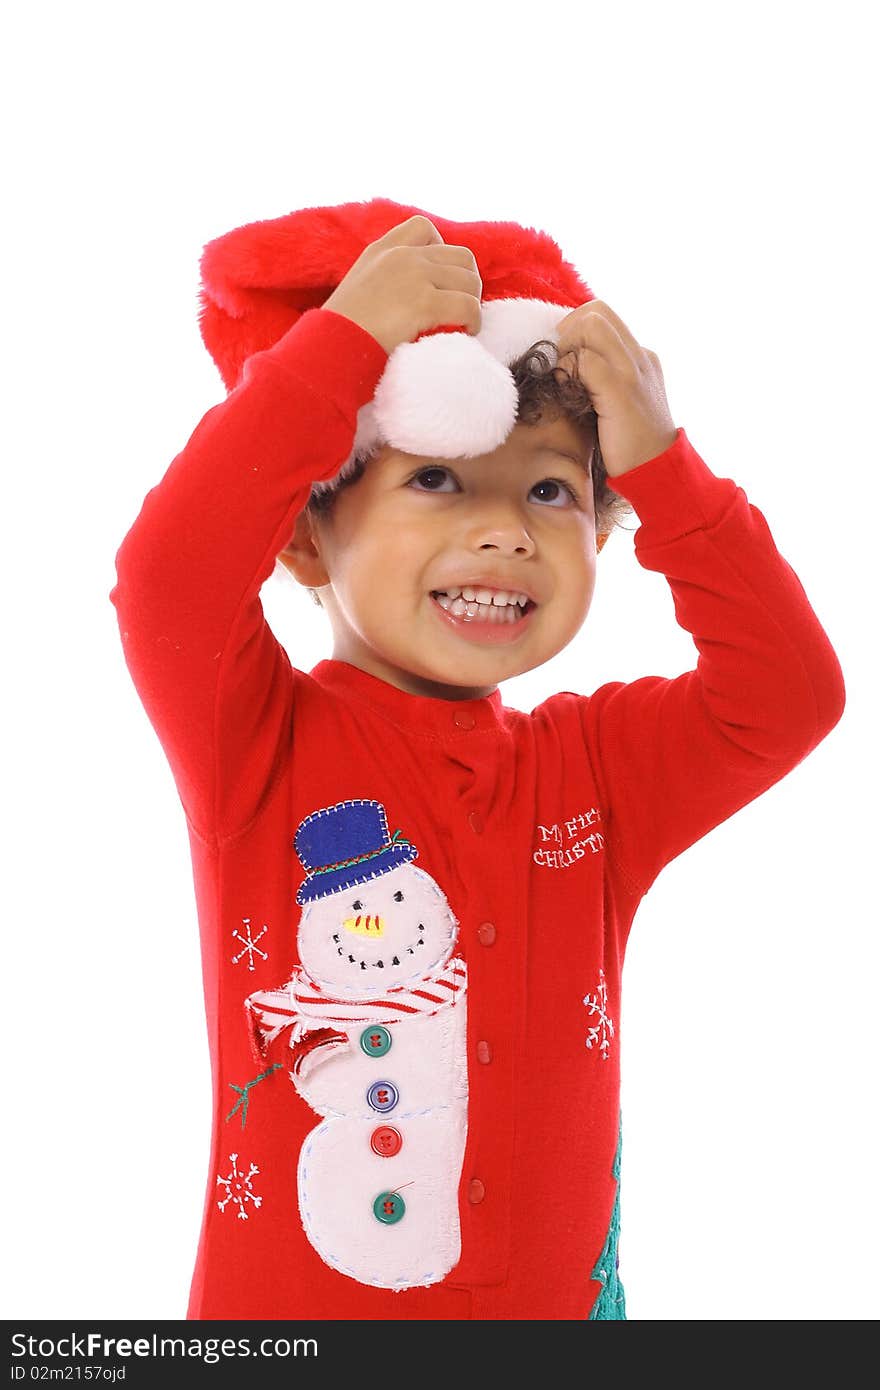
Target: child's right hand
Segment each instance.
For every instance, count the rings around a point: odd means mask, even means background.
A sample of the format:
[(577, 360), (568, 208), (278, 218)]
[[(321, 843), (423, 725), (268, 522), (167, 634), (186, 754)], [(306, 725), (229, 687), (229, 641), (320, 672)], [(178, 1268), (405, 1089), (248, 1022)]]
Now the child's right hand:
[(396, 226), (364, 249), (328, 300), (320, 306), (346, 316), (370, 333), (389, 354), (402, 342), (413, 341), (422, 333), (438, 326), (460, 325), (473, 334), (480, 330), (482, 282), (473, 253), (465, 246), (446, 245), (430, 219), (418, 213)]

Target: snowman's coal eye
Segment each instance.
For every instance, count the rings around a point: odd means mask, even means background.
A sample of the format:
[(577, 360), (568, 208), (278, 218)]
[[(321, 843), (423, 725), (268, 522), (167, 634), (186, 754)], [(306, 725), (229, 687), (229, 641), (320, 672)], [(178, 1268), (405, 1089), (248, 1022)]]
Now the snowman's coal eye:
[(404, 896), (402, 892), (398, 890), (394, 895), (394, 901), (398, 902), (402, 901)]
[(359, 900), (357, 900), (352, 904), (353, 910), (358, 911), (362, 910), (363, 906), (362, 902)]

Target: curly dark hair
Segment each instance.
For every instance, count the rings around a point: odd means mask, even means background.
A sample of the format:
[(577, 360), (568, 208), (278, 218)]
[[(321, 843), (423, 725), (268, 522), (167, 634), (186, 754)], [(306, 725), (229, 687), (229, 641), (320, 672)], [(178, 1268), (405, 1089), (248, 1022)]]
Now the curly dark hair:
[[(610, 532), (621, 525), (622, 519), (633, 511), (630, 503), (610, 487), (598, 440), (592, 422), (595, 418), (595, 412), (588, 389), (578, 376), (558, 364), (556, 344), (549, 340), (539, 340), (508, 365), (518, 390), (517, 424), (535, 425), (545, 418), (553, 420), (566, 415), (582, 435), (592, 455), (591, 471), (596, 529), (597, 534)], [(317, 517), (326, 516), (331, 510), (339, 493), (362, 477), (368, 464), (369, 459), (356, 459), (351, 472), (328, 489), (313, 489), (306, 507), (306, 511)], [(320, 604), (317, 591), (310, 589), (313, 599)]]

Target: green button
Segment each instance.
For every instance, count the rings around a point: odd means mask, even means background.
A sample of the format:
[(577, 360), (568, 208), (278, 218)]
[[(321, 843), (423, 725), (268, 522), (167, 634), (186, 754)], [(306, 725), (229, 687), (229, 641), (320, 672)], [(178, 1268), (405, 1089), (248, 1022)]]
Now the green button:
[(382, 1057), (389, 1051), (392, 1045), (392, 1038), (390, 1032), (380, 1024), (364, 1029), (360, 1037), (360, 1046), (365, 1054), (372, 1057)]
[(390, 1225), (396, 1223), (402, 1219), (405, 1213), (405, 1204), (401, 1196), (394, 1192), (383, 1192), (374, 1200), (373, 1207), (374, 1216), (382, 1223)]

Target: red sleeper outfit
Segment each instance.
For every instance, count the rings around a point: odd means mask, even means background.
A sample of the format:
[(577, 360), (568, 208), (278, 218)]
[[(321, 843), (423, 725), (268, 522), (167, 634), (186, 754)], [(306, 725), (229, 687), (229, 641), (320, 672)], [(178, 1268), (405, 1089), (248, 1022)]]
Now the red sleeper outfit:
[[(637, 903), (667, 862), (793, 769), (838, 722), (846, 698), (838, 660), (795, 575), (776, 548), (764, 518), (732, 480), (714, 476), (681, 429), (666, 452), (611, 482), (637, 511), (636, 558), (670, 582), (677, 618), (699, 648), (695, 671), (553, 695), (528, 714), (505, 706), (500, 693), (459, 703), (410, 695), (344, 662), (324, 659), (309, 673), (296, 670), (266, 624), (259, 597), (315, 480), (332, 477), (352, 447), (358, 408), (371, 399), (388, 358), (373, 336), (331, 310), (308, 311), (275, 346), (250, 358), (241, 385), (207, 413), (144, 504), (118, 552), (114, 601), (129, 671), (170, 764), (187, 818), (200, 927), (214, 1098), (212, 1155), (188, 1318), (575, 1319), (625, 1316), (614, 1265), (621, 965)], [(410, 889), (433, 897), (415, 925), (457, 933), (424, 989), (398, 995), (378, 984), (366, 1019), (299, 972), (299, 922), (335, 923), (354, 971), (385, 914), (408, 910)], [(436, 1097), (424, 1068), (425, 1038), (438, 1037)], [(324, 1145), (313, 1170), (302, 1160)], [(431, 1248), (421, 1266), (412, 1249)]]

